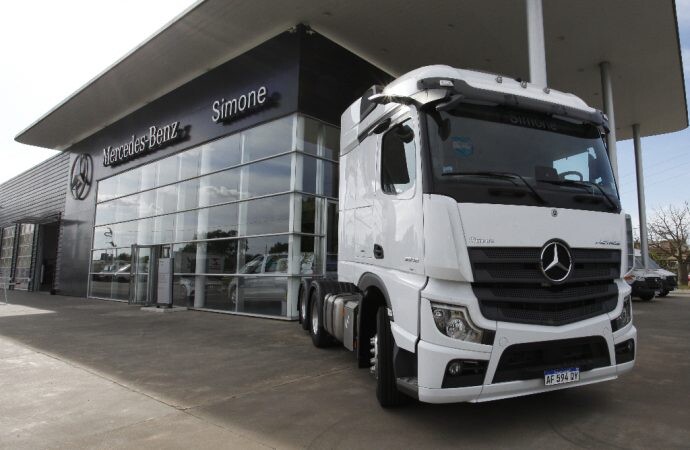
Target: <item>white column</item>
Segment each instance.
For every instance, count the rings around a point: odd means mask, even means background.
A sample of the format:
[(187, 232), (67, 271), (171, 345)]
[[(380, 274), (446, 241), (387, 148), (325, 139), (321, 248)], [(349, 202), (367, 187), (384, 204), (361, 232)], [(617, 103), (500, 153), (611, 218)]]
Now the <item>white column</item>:
[(530, 72), (530, 82), (542, 86), (547, 86), (547, 78), (545, 52), (542, 0), (526, 0), (526, 7), (528, 39), (529, 68)]
[(608, 152), (616, 181), (619, 182), (618, 172), (616, 138), (616, 126), (613, 101), (611, 74), (611, 67), (609, 62), (602, 62), (600, 65), (603, 104), (604, 112), (608, 117), (610, 130), (607, 139)]
[(648, 248), (647, 222), (646, 215), (646, 206), (644, 184), (643, 167), (641, 141), (639, 124), (633, 124), (633, 131), (634, 149), (636, 172), (639, 220), (640, 226), (640, 234), (641, 254), (644, 268), (647, 269), (647, 262), (649, 257)]
[[(195, 288), (194, 303), (194, 308), (201, 308), (205, 307), (205, 303), (206, 293), (205, 288), (206, 276), (204, 275), (207, 271), (207, 250), (208, 244), (205, 242), (198, 242), (196, 249), (195, 279), (194, 284)], [(195, 239), (203, 239), (207, 238), (209, 213), (208, 208), (198, 210), (197, 223), (197, 231), (195, 235)], [(208, 205), (210, 196), (211, 186), (207, 185), (210, 181), (208, 176), (200, 180), (199, 191), (199, 205)]]

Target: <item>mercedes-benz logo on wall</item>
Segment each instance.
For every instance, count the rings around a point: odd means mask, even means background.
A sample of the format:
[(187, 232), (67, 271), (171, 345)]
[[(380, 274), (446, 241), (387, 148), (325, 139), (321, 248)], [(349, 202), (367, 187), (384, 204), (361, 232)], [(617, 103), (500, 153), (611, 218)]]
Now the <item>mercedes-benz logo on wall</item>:
[(566, 245), (559, 241), (552, 241), (545, 244), (541, 252), (540, 263), (541, 270), (545, 277), (552, 282), (559, 283), (563, 281), (568, 277), (572, 270), (572, 259), (570, 251)]
[(89, 193), (92, 182), (93, 174), (93, 162), (91, 156), (88, 154), (81, 154), (74, 160), (70, 174), (70, 190), (74, 199), (79, 200), (85, 199)]

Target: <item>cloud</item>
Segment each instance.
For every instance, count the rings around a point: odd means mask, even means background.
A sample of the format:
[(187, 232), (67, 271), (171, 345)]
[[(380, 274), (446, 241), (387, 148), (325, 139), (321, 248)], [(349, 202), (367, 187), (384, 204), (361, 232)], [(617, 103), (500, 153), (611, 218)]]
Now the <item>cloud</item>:
[(678, 20), (679, 26), (690, 26), (690, 0), (676, 0), (676, 9)]

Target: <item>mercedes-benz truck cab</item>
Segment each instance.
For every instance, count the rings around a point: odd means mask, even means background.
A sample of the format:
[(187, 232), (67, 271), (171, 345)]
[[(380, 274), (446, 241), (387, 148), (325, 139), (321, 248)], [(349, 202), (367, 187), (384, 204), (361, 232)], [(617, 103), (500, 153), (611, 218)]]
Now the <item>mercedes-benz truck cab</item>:
[(634, 367), (636, 331), (632, 323), (630, 287), (622, 278), (628, 269), (626, 224), (605, 143), (607, 117), (575, 96), (514, 79), (443, 66), (428, 66), (409, 72), (383, 88), (373, 87), (344, 112), (341, 122), (338, 281), (315, 280), (303, 283), (300, 298), (300, 319), (318, 347), (338, 341), (355, 353), (360, 367), (369, 367), (376, 378), (378, 399), (383, 406), (399, 405), (409, 397), (432, 403), (493, 400), (612, 380)]

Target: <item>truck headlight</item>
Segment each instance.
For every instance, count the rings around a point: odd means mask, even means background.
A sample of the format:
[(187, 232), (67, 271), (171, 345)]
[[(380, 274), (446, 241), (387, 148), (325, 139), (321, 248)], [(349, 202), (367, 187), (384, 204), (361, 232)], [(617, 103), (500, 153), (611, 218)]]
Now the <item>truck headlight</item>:
[(632, 317), (631, 300), (631, 296), (627, 296), (624, 300), (623, 308), (621, 314), (617, 318), (612, 321), (612, 329), (614, 332), (621, 329), (632, 321)]
[(477, 343), (482, 343), (483, 331), (473, 324), (465, 307), (445, 305), (431, 304), (432, 312), (435, 324), (439, 331), (443, 334), (454, 339)]

